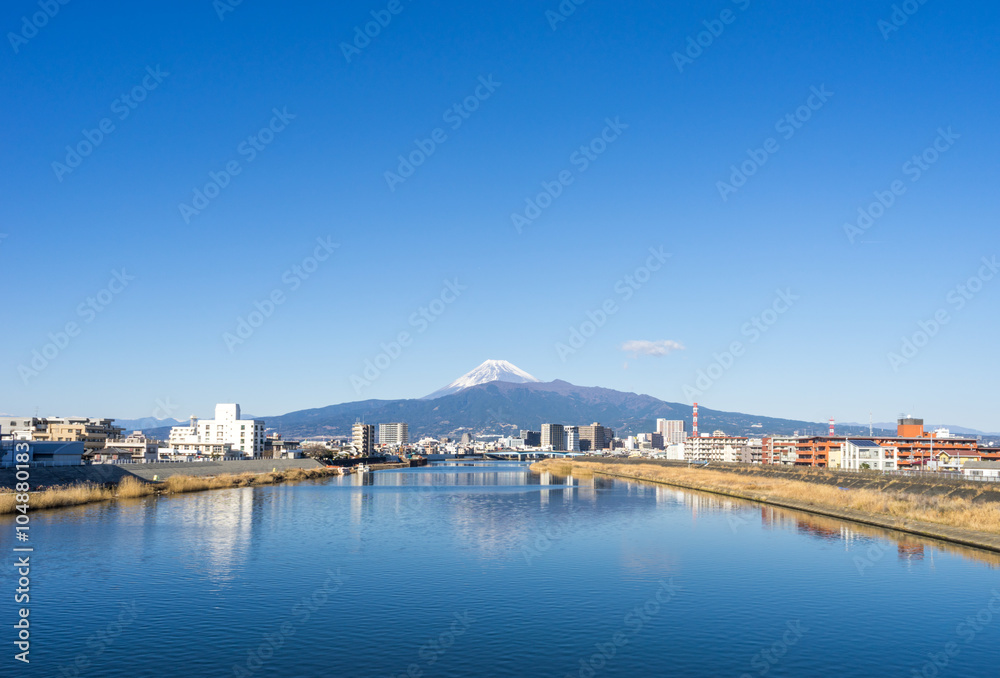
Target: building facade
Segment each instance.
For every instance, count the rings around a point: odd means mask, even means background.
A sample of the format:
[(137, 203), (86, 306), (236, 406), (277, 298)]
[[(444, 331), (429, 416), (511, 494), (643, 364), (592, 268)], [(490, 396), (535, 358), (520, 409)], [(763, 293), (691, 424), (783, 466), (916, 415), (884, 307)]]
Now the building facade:
[(379, 445), (401, 446), (409, 444), (408, 427), (407, 423), (396, 422), (398, 423), (379, 423)]
[(744, 447), (748, 446), (748, 439), (743, 437), (723, 435), (704, 436), (687, 438), (684, 444), (684, 455), (686, 461), (707, 462), (727, 462), (732, 463), (742, 461)]
[(603, 426), (596, 421), (589, 426), (579, 426), (580, 451), (595, 451), (607, 449), (611, 448), (611, 442), (614, 437), (614, 433), (612, 429)]
[(365, 457), (373, 455), (374, 447), (375, 430), (373, 425), (356, 422), (352, 428), (352, 445), (358, 454)]
[(850, 470), (895, 470), (899, 468), (898, 452), (895, 447), (881, 445), (873, 440), (859, 439), (850, 439), (844, 442), (841, 453), (842, 461), (842, 468)]
[(541, 448), (556, 451), (560, 451), (565, 449), (565, 435), (564, 426), (560, 424), (542, 424), (541, 431)]
[(176, 426), (171, 429), (166, 452), (172, 458), (192, 456), (207, 456), (215, 458), (233, 458), (254, 459), (263, 457), (265, 441), (265, 428), (263, 420), (245, 419), (240, 418), (240, 406), (236, 404), (216, 404), (214, 420), (200, 420), (193, 416), (188, 426)]
[(656, 432), (663, 436), (663, 441), (665, 445), (679, 443), (683, 443), (687, 436), (685, 430), (685, 422), (682, 420), (671, 420), (660, 418), (657, 422)]

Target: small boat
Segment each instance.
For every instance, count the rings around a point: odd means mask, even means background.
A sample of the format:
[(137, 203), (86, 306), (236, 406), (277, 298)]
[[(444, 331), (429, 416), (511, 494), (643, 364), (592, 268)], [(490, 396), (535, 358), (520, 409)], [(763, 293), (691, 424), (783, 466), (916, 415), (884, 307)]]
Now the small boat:
[(357, 473), (367, 473), (371, 472), (371, 468), (365, 464), (359, 464), (354, 467)]

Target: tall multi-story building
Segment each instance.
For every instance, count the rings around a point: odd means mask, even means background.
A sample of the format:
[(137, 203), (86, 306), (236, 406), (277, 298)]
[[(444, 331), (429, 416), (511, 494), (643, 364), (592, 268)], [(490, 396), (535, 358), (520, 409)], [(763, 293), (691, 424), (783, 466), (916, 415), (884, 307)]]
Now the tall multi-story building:
[(563, 448), (565, 451), (572, 452), (580, 452), (580, 442), (579, 427), (575, 426), (565, 426), (564, 428), (565, 444)]
[(379, 423), (379, 445), (401, 446), (409, 444), (408, 429), (408, 423)]
[(542, 424), (541, 431), (541, 448), (556, 451), (565, 450), (565, 433), (563, 424)]
[(580, 446), (581, 451), (596, 451), (610, 448), (614, 434), (613, 430), (596, 422), (588, 426), (579, 426)]
[(214, 420), (201, 420), (192, 416), (188, 426), (172, 427), (168, 441), (168, 454), (173, 457), (181, 456), (200, 455), (215, 457), (238, 457), (246, 459), (261, 458), (263, 454), (265, 441), (265, 424), (263, 420), (241, 418), (239, 404), (216, 404)]
[(683, 420), (670, 420), (662, 418), (657, 419), (657, 427), (656, 432), (663, 436), (663, 441), (665, 445), (679, 443), (683, 443), (686, 438), (685, 423)]
[(358, 453), (364, 456), (369, 456), (373, 454), (375, 432), (374, 425), (357, 422), (352, 426), (352, 445)]

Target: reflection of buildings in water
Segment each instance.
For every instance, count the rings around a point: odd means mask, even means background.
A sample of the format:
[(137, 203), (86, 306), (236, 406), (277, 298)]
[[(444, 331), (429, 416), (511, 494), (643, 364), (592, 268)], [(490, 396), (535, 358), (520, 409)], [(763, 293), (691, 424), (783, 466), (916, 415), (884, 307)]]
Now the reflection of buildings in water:
[(800, 533), (827, 541), (843, 541), (845, 551), (849, 551), (853, 545), (857, 548), (869, 548), (873, 543), (896, 542), (898, 561), (924, 560), (926, 544), (908, 537), (901, 533), (895, 533), (886, 529), (843, 522), (833, 518), (794, 513), (782, 509), (769, 506), (761, 506), (761, 519), (763, 525), (795, 530)]
[(227, 491), (195, 493), (184, 498), (189, 502), (182, 509), (185, 513), (185, 536), (183, 543), (204, 555), (204, 559), (196, 558), (194, 562), (203, 563), (204, 572), (210, 578), (225, 580), (234, 578), (233, 572), (245, 558), (251, 539), (256, 488), (241, 488)]
[(897, 553), (898, 559), (902, 561), (917, 560), (923, 560), (925, 555), (924, 545), (920, 543), (913, 543), (902, 541), (897, 543)]

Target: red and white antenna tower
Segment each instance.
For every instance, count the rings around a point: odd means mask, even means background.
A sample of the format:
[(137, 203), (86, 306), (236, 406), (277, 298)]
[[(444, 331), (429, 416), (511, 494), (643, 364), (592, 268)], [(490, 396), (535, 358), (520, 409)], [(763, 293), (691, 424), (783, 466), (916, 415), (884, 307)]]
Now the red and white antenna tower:
[(698, 437), (699, 434), (698, 429), (698, 404), (696, 401), (693, 405), (693, 416), (692, 437)]
[(832, 437), (835, 435), (835, 421), (833, 417), (831, 417), (829, 421), (829, 436)]

